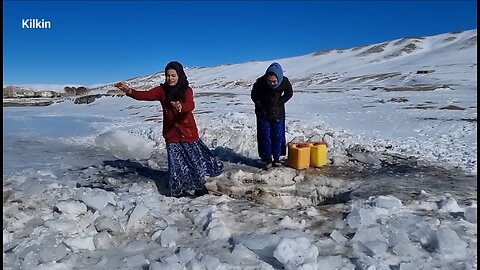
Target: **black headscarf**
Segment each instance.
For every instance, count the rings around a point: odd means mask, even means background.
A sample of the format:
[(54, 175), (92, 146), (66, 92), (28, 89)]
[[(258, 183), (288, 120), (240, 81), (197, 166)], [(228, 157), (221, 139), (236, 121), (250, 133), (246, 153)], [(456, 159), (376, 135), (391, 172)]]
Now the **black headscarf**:
[(186, 90), (189, 86), (189, 81), (188, 83), (187, 77), (183, 69), (183, 67), (179, 62), (175, 61), (171, 61), (166, 65), (165, 70), (165, 77), (167, 73), (167, 70), (171, 69), (175, 70), (178, 76), (178, 83), (174, 86), (170, 86), (167, 81), (167, 78), (165, 78), (165, 83), (162, 85), (166, 92), (167, 101), (183, 101), (184, 95)]

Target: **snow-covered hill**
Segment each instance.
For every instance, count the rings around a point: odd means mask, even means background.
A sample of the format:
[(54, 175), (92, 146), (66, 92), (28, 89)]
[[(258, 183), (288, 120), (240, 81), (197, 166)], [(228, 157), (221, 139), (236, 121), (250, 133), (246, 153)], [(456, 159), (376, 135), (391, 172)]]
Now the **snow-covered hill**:
[[(253, 61), (244, 63), (211, 67), (191, 67), (186, 69), (189, 80), (196, 91), (200, 91), (208, 89), (230, 89), (250, 87), (258, 76), (262, 74), (271, 62), (276, 61), (282, 65), (286, 76), (290, 78), (295, 88), (300, 89), (319, 89), (343, 87), (382, 86), (386, 87), (402, 85), (431, 84), (455, 84), (459, 83), (476, 84), (477, 56), (477, 29), (467, 31), (422, 37), (408, 37), (360, 47), (319, 51), (302, 56), (264, 61)], [(126, 80), (135, 87), (148, 88), (159, 84), (164, 81), (163, 71)], [(91, 89), (101, 91), (114, 89), (111, 83)], [(426, 74), (417, 74), (418, 71), (434, 71)]]

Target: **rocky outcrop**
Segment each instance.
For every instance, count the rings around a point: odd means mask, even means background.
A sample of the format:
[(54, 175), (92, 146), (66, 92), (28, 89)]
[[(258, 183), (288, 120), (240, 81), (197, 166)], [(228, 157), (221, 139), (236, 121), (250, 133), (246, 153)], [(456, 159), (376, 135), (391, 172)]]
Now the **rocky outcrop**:
[(96, 99), (101, 97), (105, 95), (103, 94), (96, 94), (94, 95), (86, 95), (76, 98), (74, 101), (75, 104), (88, 104), (94, 102)]
[(75, 97), (74, 104), (89, 104), (95, 101), (95, 100), (104, 96), (116, 96), (120, 97), (125, 95), (124, 94), (122, 91), (122, 94), (100, 94), (86, 95), (76, 98)]
[(73, 87), (65, 86), (64, 89), (65, 95), (69, 96), (74, 95), (84, 95), (88, 93), (88, 89), (87, 88), (83, 86), (77, 87)]

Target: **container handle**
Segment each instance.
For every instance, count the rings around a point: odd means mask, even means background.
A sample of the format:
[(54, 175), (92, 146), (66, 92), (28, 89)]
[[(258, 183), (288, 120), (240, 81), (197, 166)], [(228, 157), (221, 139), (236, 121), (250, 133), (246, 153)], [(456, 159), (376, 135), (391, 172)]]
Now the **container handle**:
[(325, 132), (325, 133), (322, 138), (322, 140), (327, 146), (328, 148), (329, 146), (329, 145), (325, 140), (325, 136), (327, 136), (327, 135), (331, 137), (332, 138), (333, 146), (334, 144), (334, 137), (332, 133), (330, 132)]

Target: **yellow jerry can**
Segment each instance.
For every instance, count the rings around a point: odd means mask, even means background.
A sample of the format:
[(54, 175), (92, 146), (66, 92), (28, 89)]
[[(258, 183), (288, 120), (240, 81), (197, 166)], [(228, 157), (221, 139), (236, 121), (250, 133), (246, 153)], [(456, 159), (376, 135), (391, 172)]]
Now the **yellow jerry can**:
[(289, 143), (288, 148), (288, 158), (287, 165), (293, 168), (298, 169), (304, 169), (309, 167), (310, 165), (310, 147), (308, 144), (302, 143)]
[(328, 161), (327, 156), (327, 146), (325, 142), (313, 142), (309, 143), (310, 147), (310, 166), (315, 167), (320, 167), (327, 164)]

